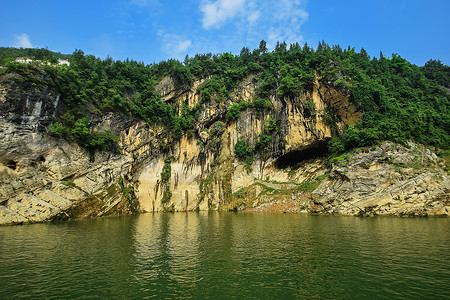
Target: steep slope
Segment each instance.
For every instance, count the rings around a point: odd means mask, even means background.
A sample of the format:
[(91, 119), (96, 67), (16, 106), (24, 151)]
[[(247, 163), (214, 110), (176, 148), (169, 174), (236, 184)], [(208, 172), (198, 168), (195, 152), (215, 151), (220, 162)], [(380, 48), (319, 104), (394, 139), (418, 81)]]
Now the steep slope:
[[(49, 136), (46, 127), (54, 118), (61, 103), (57, 94), (46, 85), (37, 86), (29, 82), (21, 82), (17, 74), (8, 74), (0, 79), (2, 90), (0, 105), (1, 116), (0, 124), (0, 224), (9, 223), (36, 222), (57, 218), (65, 218), (78, 214), (77, 206), (82, 206), (89, 202), (89, 208), (79, 214), (95, 216), (105, 213), (110, 204), (123, 197), (118, 180), (122, 174), (126, 174), (131, 165), (131, 159), (116, 153), (98, 151), (94, 152), (83, 149), (79, 145)], [(100, 121), (99, 125), (109, 126), (111, 123), (120, 124), (120, 120), (111, 116), (107, 116)], [(123, 211), (131, 211), (128, 207)]]
[[(324, 56), (325, 65), (313, 72), (308, 68), (318, 63), (308, 58), (309, 50), (295, 50), (253, 55), (243, 71), (229, 65), (237, 58), (241, 64), (245, 58), (225, 54), (212, 58), (199, 57), (183, 65), (171, 62), (148, 67), (131, 62), (100, 61), (76, 51), (73, 56), (73, 66), (11, 65), (0, 76), (0, 224), (20, 223), (127, 213), (162, 211), (227, 210), (285, 211), (358, 215), (450, 215), (449, 178), (443, 161), (427, 148), (406, 139), (416, 136), (414, 122), (402, 122), (405, 111), (430, 128), (430, 136), (417, 135), (420, 141), (434, 141), (436, 145), (448, 145), (447, 94), (420, 76), (424, 91), (433, 88), (436, 94), (424, 96), (410, 106), (400, 92), (397, 105), (385, 85), (368, 86), (366, 75), (342, 68)], [(279, 62), (280, 57), (288, 61), (306, 54), (310, 65), (301, 70)], [(379, 142), (387, 137), (403, 142), (404, 146)], [(401, 69), (409, 65), (395, 57), (391, 63)], [(363, 77), (362, 81), (354, 81), (344, 71)], [(423, 104), (429, 113), (428, 117), (416, 109)], [(436, 103), (427, 104), (427, 97), (434, 97)], [(436, 105), (443, 113), (432, 110)], [(297, 58), (293, 64), (302, 65)], [(401, 75), (394, 69), (396, 79)], [(217, 62), (216, 70), (210, 65)]]
[[(56, 115), (60, 104), (58, 95), (46, 86), (38, 86), (28, 83), (21, 83), (15, 78), (6, 76), (2, 80), (4, 102), (0, 103), (3, 114), (1, 147), (2, 168), (1, 209), (3, 222), (41, 221), (52, 218), (70, 216), (73, 207), (82, 206), (83, 201), (97, 202), (97, 208), (87, 208), (88, 212), (77, 212), (82, 215), (100, 215), (111, 206), (125, 200), (122, 190), (128, 186), (136, 187), (136, 195), (142, 211), (217, 209), (228, 206), (233, 192), (268, 176), (281, 181), (287, 181), (287, 164), (302, 160), (302, 155), (312, 151), (326, 152), (326, 141), (332, 137), (332, 130), (321, 117), (329, 103), (341, 102), (343, 115), (349, 109), (354, 111), (353, 119), (341, 118), (352, 124), (356, 121), (358, 112), (348, 100), (349, 96), (320, 84), (317, 79), (313, 91), (293, 100), (271, 97), (270, 107), (263, 111), (250, 107), (245, 108), (236, 120), (227, 123), (225, 117), (229, 104), (212, 100), (202, 106), (193, 137), (183, 136), (180, 140), (165, 148), (160, 145), (166, 143), (159, 134), (164, 130), (157, 126), (151, 128), (144, 122), (130, 122), (117, 115), (109, 114), (96, 121), (95, 127), (116, 132), (120, 135), (120, 153), (84, 149), (76, 144), (49, 136), (46, 127)], [(251, 146), (265, 131), (271, 140), (247, 163), (236, 158), (234, 145), (241, 139)], [(190, 105), (195, 105), (199, 97), (198, 82), (191, 89), (178, 93), (172, 83), (162, 88), (166, 90), (165, 100), (175, 102), (191, 99)], [(249, 78), (233, 91), (233, 99), (250, 102), (255, 98), (255, 87)], [(307, 101), (314, 103), (315, 112), (306, 114), (303, 104)], [(277, 119), (276, 130), (268, 131), (266, 122)], [(347, 125), (343, 121), (337, 124), (339, 129)], [(129, 190), (134, 195), (134, 188)], [(277, 168), (282, 164), (284, 169)], [(290, 155), (293, 159), (286, 160)], [(130, 204), (128, 210), (132, 211)]]
[(445, 162), (428, 149), (420, 145), (410, 142), (405, 146), (386, 142), (377, 147), (354, 150), (334, 160), (327, 179), (313, 192), (303, 207), (306, 211), (316, 213), (330, 213), (350, 215), (381, 215), (408, 216), (449, 215), (450, 195), (450, 177), (440, 168), (445, 166)]

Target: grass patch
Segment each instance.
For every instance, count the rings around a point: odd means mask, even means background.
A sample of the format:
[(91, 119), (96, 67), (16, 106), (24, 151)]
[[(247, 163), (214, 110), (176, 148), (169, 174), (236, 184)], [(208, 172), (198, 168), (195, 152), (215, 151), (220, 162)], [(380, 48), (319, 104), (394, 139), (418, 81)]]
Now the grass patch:
[(76, 186), (76, 184), (74, 182), (70, 181), (63, 181), (65, 180), (61, 181), (62, 184), (67, 186), (70, 187), (75, 188)]
[(306, 192), (311, 192), (315, 190), (320, 184), (320, 181), (315, 180), (313, 181), (307, 181), (299, 185), (300, 186), (296, 189), (299, 191)]
[(348, 160), (355, 155), (351, 154), (349, 154), (346, 152), (340, 155), (336, 156), (330, 158), (330, 162), (333, 164), (336, 164), (340, 162), (344, 162), (348, 163)]
[(321, 180), (328, 178), (330, 174), (328, 173), (324, 173), (323, 175), (317, 176), (315, 180), (319, 181), (323, 181)]
[(439, 153), (438, 156), (443, 159), (444, 159), (445, 163), (444, 169), (449, 175), (450, 173), (450, 150), (446, 150), (446, 151)]

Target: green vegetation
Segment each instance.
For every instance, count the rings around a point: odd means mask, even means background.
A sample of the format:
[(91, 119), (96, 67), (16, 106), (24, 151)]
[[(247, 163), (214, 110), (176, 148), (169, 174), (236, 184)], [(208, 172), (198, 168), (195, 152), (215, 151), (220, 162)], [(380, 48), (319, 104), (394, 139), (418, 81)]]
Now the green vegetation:
[(228, 92), (225, 87), (223, 80), (217, 76), (214, 76), (210, 79), (205, 81), (200, 88), (200, 92), (201, 98), (203, 102), (207, 102), (211, 101), (214, 96), (216, 100), (221, 101), (225, 100), (228, 96)]
[(331, 141), (330, 148), (331, 152), (339, 153), (354, 147), (369, 146), (383, 140), (389, 140), (404, 143), (409, 139), (447, 149), (450, 145), (450, 96), (436, 81), (429, 80), (434, 74), (443, 80), (439, 83), (450, 82), (449, 76), (444, 80), (444, 70), (449, 68), (442, 65), (427, 63), (422, 69), (411, 64), (397, 54), (393, 55), (391, 59), (385, 57), (381, 54), (379, 59), (374, 58), (370, 60), (365, 54), (365, 50), (358, 53), (352, 50), (345, 52), (340, 64), (341, 70), (352, 84), (349, 89), (352, 93), (352, 100), (364, 113), (362, 121), (354, 127), (350, 127), (343, 135)]
[[(266, 114), (266, 122), (264, 130), (254, 142), (252, 147), (239, 144), (235, 154), (243, 159), (255, 152), (262, 153), (267, 150), (280, 126), (279, 121), (271, 117), (272, 104), (268, 99), (288, 98), (294, 101), (300, 101), (302, 93), (312, 90), (316, 78), (350, 93), (351, 99), (364, 115), (358, 123), (330, 141), (329, 148), (332, 153), (340, 154), (354, 147), (371, 146), (383, 140), (390, 140), (401, 143), (411, 139), (424, 144), (446, 149), (450, 147), (450, 96), (444, 88), (450, 88), (450, 68), (437, 60), (430, 60), (422, 67), (415, 66), (397, 54), (387, 57), (382, 54), (377, 58), (371, 58), (364, 49), (357, 53), (354, 48), (343, 49), (339, 46), (330, 46), (321, 41), (315, 50), (308, 45), (278, 43), (274, 50), (269, 53), (265, 42), (261, 41), (259, 48), (252, 51), (244, 47), (238, 56), (230, 53), (215, 54), (200, 54), (187, 58), (182, 62), (171, 60), (149, 65), (131, 60), (118, 61), (108, 58), (103, 60), (76, 50), (70, 57), (42, 49), (26, 49), (0, 48), (0, 64), (6, 68), (0, 69), (0, 75), (9, 72), (21, 75), (22, 81), (47, 86), (61, 96), (63, 110), (48, 130), (55, 136), (78, 142), (81, 146), (91, 149), (113, 150), (118, 138), (111, 132), (97, 132), (92, 129), (96, 119), (108, 112), (115, 112), (129, 117), (146, 121), (150, 126), (162, 126), (167, 143), (179, 139), (184, 133), (193, 136), (195, 124), (203, 105), (212, 101), (228, 107), (221, 123), (236, 121), (244, 110), (253, 109), (259, 115)], [(155, 86), (166, 76), (170, 76), (178, 90), (188, 89), (195, 80), (205, 80), (199, 89), (200, 101), (196, 106), (190, 107), (184, 102), (163, 101)], [(244, 78), (250, 78), (256, 85), (257, 96), (249, 102), (233, 100), (231, 93)], [(69, 59), (71, 64), (66, 66), (19, 64), (12, 61), (19, 56), (51, 61), (61, 58)], [(329, 109), (321, 116), (337, 135), (336, 123), (340, 121), (333, 109)], [(314, 116), (318, 113), (312, 101), (301, 101), (305, 116)]]
[(225, 128), (225, 123), (221, 121), (217, 121), (210, 127), (209, 131), (209, 135), (212, 137), (219, 137), (223, 132)]
[(331, 157), (330, 162), (334, 164), (336, 164), (340, 162), (344, 162), (346, 165), (348, 162), (348, 158), (349, 160), (352, 156), (352, 155), (345, 152), (339, 155), (335, 155)]
[(439, 157), (443, 159), (444, 159), (444, 169), (449, 175), (450, 173), (450, 149), (439, 154)]
[(97, 132), (93, 131), (90, 132), (88, 128), (88, 123), (89, 121), (87, 117), (83, 117), (85, 118), (78, 119), (73, 126), (73, 128), (69, 128), (65, 126), (58, 122), (53, 123), (49, 128), (49, 133), (57, 137), (63, 137), (70, 141), (71, 140), (75, 140), (83, 147), (90, 149), (94, 149), (111, 150), (115, 149), (118, 137), (110, 131)]
[(162, 191), (163, 195), (161, 201), (163, 203), (168, 203), (172, 196), (172, 193), (170, 189), (171, 169), (171, 164), (173, 160), (173, 157), (169, 157), (165, 159), (165, 162), (163, 166), (163, 169), (160, 175), (161, 177), (159, 184), (163, 190)]
[(307, 181), (299, 185), (297, 189), (299, 191), (307, 192), (311, 192), (315, 190), (320, 184), (320, 180), (316, 180), (312, 181)]
[(252, 156), (248, 155), (245, 158), (245, 162), (244, 166), (245, 170), (249, 173), (252, 171), (252, 167), (254, 160)]
[(120, 176), (118, 182), (119, 185), (121, 189), (123, 197), (125, 198), (131, 211), (131, 212), (135, 213), (138, 212), (139, 203), (138, 202), (133, 185), (125, 185), (124, 180), (122, 176)]
[(264, 182), (256, 182), (251, 185), (247, 187), (242, 188), (232, 194), (233, 197), (242, 198), (248, 197), (249, 192), (252, 188), (257, 186), (262, 188), (258, 196), (264, 195), (268, 195), (272, 196), (277, 195), (290, 195), (294, 192), (311, 192), (315, 190), (320, 184), (323, 178), (318, 178), (314, 180), (309, 180), (301, 183), (291, 182), (275, 182), (275, 181), (263, 183)]
[(228, 120), (236, 120), (239, 116), (241, 112), (241, 109), (239, 104), (238, 103), (234, 103), (228, 108), (227, 113), (226, 115)]
[(325, 173), (322, 175), (320, 175), (316, 177), (316, 179), (317, 181), (321, 181), (329, 177), (330, 174), (329, 173)]
[(70, 187), (75, 188), (76, 186), (76, 184), (74, 182), (70, 181), (66, 181), (62, 180), (61, 182), (62, 184), (67, 186)]
[(448, 66), (443, 65), (441, 61), (440, 60), (436, 60), (430, 59), (421, 69), (423, 73), (428, 79), (432, 80), (438, 84), (447, 88), (450, 88), (450, 80), (449, 82), (450, 74), (450, 67)]
[(235, 150), (235, 155), (240, 158), (244, 158), (248, 155), (249, 155), (248, 149), (246, 144), (245, 141), (241, 140), (238, 140), (234, 146)]
[(49, 50), (45, 48), (20, 48), (0, 47), (0, 65), (6, 65), (11, 62), (20, 57), (25, 57), (32, 58), (36, 60), (44, 61), (48, 61), (52, 63), (57, 63), (58, 59), (67, 59), (72, 55), (65, 55), (60, 53), (56, 53)]
[(264, 126), (265, 132), (270, 133), (271, 133), (275, 132), (279, 130), (279, 122), (275, 121), (272, 117), (268, 117), (268, 118), (265, 122)]

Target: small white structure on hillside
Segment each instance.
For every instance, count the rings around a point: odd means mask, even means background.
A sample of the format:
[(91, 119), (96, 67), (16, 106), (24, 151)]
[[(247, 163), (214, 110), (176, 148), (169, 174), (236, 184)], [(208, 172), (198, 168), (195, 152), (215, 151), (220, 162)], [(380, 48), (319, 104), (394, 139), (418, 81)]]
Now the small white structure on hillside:
[(58, 65), (68, 65), (69, 67), (70, 63), (68, 60), (58, 59)]
[(58, 59), (58, 62), (55, 64), (51, 64), (51, 63), (47, 61), (35, 60), (31, 58), (27, 57), (19, 57), (15, 59), (15, 62), (20, 63), (30, 63), (35, 62), (47, 65), (65, 65), (69, 66), (70, 64), (70, 62), (68, 60)]
[(15, 62), (22, 63), (29, 63), (33, 62), (33, 59), (26, 57), (19, 57), (15, 59)]

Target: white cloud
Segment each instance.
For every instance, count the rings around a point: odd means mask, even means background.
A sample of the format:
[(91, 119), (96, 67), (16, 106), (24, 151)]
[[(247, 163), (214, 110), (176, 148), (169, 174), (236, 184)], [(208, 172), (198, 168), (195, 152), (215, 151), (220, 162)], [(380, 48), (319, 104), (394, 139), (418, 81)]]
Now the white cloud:
[(162, 45), (161, 49), (167, 58), (174, 58), (179, 60), (183, 60), (185, 56), (188, 52), (192, 45), (192, 41), (188, 39), (183, 38), (175, 34), (164, 33), (162, 30), (158, 31), (158, 35), (162, 42)]
[(253, 24), (254, 23), (259, 19), (261, 14), (260, 15), (260, 11), (254, 11), (253, 13), (249, 14), (247, 18), (249, 22), (249, 23)]
[(230, 52), (237, 54), (244, 46), (253, 49), (258, 48), (260, 41), (264, 39), (269, 50), (273, 49), (278, 41), (289, 44), (298, 42), (302, 44), (304, 40), (301, 27), (307, 21), (309, 16), (306, 7), (306, 0), (280, 0), (276, 1), (266, 0), (202, 0), (198, 7), (202, 14), (199, 20), (201, 25), (195, 30), (182, 30), (175, 31), (166, 27), (157, 32), (164, 58), (175, 58), (182, 61), (187, 54)]
[(30, 36), (29, 35), (24, 33), (25, 34), (19, 35), (15, 35), (15, 40), (14, 47), (21, 48), (33, 48), (33, 46), (30, 40)]
[(208, 29), (213, 27), (218, 28), (224, 24), (228, 20), (233, 18), (244, 8), (245, 0), (218, 0), (214, 2), (204, 2), (200, 5), (200, 9), (203, 13), (202, 24), (204, 29)]
[(267, 32), (267, 40), (269, 48), (273, 48), (279, 40), (280, 43), (284, 41), (288, 44), (298, 42), (303, 42), (303, 36), (301, 33), (301, 25), (308, 20), (309, 15), (304, 8), (304, 3), (299, 0), (280, 0), (273, 8), (273, 14), (274, 20), (270, 22), (270, 26)]
[(190, 47), (192, 43), (191, 40), (182, 40), (184, 41), (180, 41), (175, 45), (174, 50), (177, 53), (185, 53)]
[[(285, 41), (288, 45), (292, 43), (303, 43), (304, 39), (301, 28), (304, 23), (308, 20), (309, 15), (306, 9), (306, 4), (307, 0), (280, 0), (276, 1), (266, 0), (203, 0), (200, 5), (199, 8), (202, 13), (200, 21), (203, 29), (219, 29), (210, 34), (216, 35), (203, 47), (199, 47), (204, 51), (208, 51), (213, 50), (211, 44), (214, 43), (220, 48), (227, 47), (223, 51), (232, 51), (237, 52), (241, 47), (257, 48), (262, 39), (266, 40), (269, 50), (273, 49), (278, 41), (281, 42)], [(227, 25), (226, 30), (218, 31), (225, 24)]]

